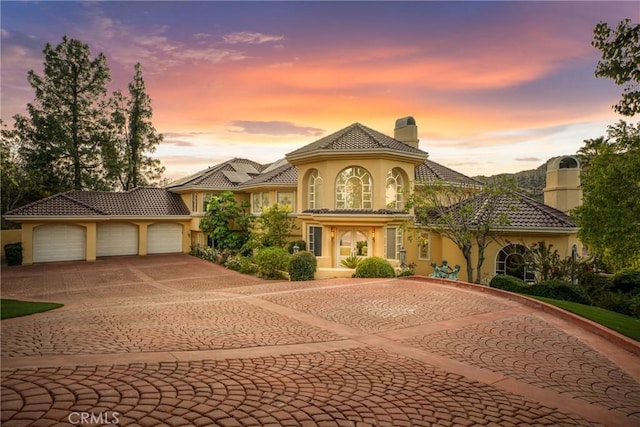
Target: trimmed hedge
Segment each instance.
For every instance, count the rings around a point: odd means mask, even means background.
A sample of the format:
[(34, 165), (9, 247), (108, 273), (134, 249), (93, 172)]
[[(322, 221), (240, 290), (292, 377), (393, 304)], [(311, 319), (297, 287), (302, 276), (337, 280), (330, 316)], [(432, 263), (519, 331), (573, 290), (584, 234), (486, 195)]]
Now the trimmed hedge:
[(490, 287), (496, 288), (516, 293), (534, 296), (538, 296), (562, 300), (575, 302), (583, 304), (590, 304), (589, 300), (578, 292), (569, 282), (558, 280), (550, 280), (532, 285), (527, 284), (518, 278), (507, 275), (497, 275), (490, 281)]
[(501, 274), (493, 277), (488, 285), (491, 287), (496, 288), (512, 292), (521, 292), (523, 288), (527, 286), (525, 282), (513, 276)]
[(366, 257), (357, 266), (353, 277), (364, 278), (391, 278), (395, 277), (395, 272), (392, 266), (386, 259), (379, 257)]
[(257, 271), (260, 276), (267, 279), (283, 279), (282, 271), (287, 271), (290, 258), (288, 251), (282, 247), (272, 246), (260, 250), (255, 257), (255, 262), (257, 266)]
[(13, 266), (22, 265), (23, 257), (22, 246), (22, 242), (12, 243), (4, 245), (6, 259), (9, 266)]
[(315, 255), (307, 251), (301, 251), (292, 255), (289, 264), (288, 272), (289, 272), (290, 281), (300, 281), (313, 280), (317, 265), (317, 261)]

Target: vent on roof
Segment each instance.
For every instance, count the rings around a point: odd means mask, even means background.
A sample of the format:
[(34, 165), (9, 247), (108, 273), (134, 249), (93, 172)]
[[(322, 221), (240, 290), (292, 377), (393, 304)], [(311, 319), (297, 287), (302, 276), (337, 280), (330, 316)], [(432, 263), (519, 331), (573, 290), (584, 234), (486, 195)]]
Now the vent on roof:
[(251, 179), (251, 178), (248, 174), (243, 172), (227, 171), (222, 171), (222, 172), (227, 179), (231, 182), (235, 184), (242, 183), (247, 181)]

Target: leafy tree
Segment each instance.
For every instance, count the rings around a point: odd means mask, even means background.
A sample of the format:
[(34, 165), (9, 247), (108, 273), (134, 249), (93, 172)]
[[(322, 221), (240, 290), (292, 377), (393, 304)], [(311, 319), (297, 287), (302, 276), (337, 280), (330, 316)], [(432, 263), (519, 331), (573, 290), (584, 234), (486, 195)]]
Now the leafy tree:
[(294, 218), (290, 216), (291, 208), (289, 205), (283, 205), (275, 204), (265, 208), (262, 213), (256, 220), (256, 226), (253, 232), (249, 246), (255, 248), (275, 246), (284, 248), (287, 243), (287, 238), (296, 228)]
[(553, 244), (548, 244), (543, 240), (529, 245), (527, 252), (521, 259), (528, 270), (536, 273), (536, 282), (544, 282), (555, 279), (566, 280), (572, 280), (577, 274), (579, 264), (578, 260), (573, 260), (571, 256), (562, 258), (560, 254)]
[(595, 73), (596, 77), (604, 77), (612, 79), (616, 84), (624, 87), (621, 99), (614, 107), (615, 111), (626, 116), (632, 116), (640, 111), (640, 24), (633, 24), (627, 19), (618, 23), (617, 28), (613, 29), (607, 23), (601, 22), (597, 24), (594, 30), (594, 37), (592, 44), (595, 48), (601, 51), (602, 58), (597, 65)]
[[(495, 181), (482, 187), (467, 185), (454, 185), (440, 181), (431, 183), (417, 184), (413, 194), (409, 197), (408, 206), (414, 208), (416, 221), (428, 230), (435, 232), (455, 243), (462, 253), (466, 263), (467, 281), (481, 283), (481, 268), (485, 260), (485, 250), (491, 242), (497, 240), (502, 227), (509, 225), (508, 212), (512, 205), (511, 201), (515, 188), (515, 183), (512, 179), (499, 182)], [(474, 250), (478, 256), (474, 262)]]
[(207, 207), (207, 211), (200, 222), (200, 229), (211, 237), (213, 241), (213, 245), (216, 249), (236, 251), (240, 250), (247, 241), (249, 237), (251, 228), (253, 221), (253, 217), (249, 211), (250, 206), (248, 202), (243, 202), (239, 206), (233, 193), (229, 191), (225, 191), (218, 195), (211, 198)]
[(35, 101), (27, 105), (28, 117), (16, 116), (16, 128), (22, 144), (21, 153), (25, 160), (27, 169), (38, 171), (38, 185), (53, 192), (71, 189), (110, 189), (103, 156), (113, 150), (108, 146), (113, 143), (108, 137), (111, 124), (106, 112), (107, 94), (106, 84), (110, 81), (110, 73), (103, 53), (92, 59), (89, 47), (80, 41), (64, 36), (62, 42), (55, 47), (47, 44), (43, 52), (45, 57), (43, 76), (32, 70), (28, 73), (28, 81), (35, 91)]
[[(585, 141), (580, 151), (583, 161), (583, 204), (572, 212), (580, 227), (579, 235), (583, 242), (607, 265), (615, 269), (640, 265), (640, 196), (640, 126), (621, 121), (607, 128), (607, 136)], [(640, 111), (640, 25), (632, 25), (630, 20), (624, 20), (614, 29), (601, 22), (595, 27), (592, 45), (603, 53), (596, 67), (596, 76), (610, 78), (618, 85), (625, 86), (620, 101), (613, 108), (622, 115), (632, 116)]]
[(584, 158), (585, 169), (582, 174), (582, 182), (584, 194), (582, 205), (571, 212), (580, 227), (579, 237), (605, 264), (616, 270), (628, 267), (640, 266), (640, 169), (640, 128), (622, 121), (608, 129), (608, 137), (588, 140), (579, 152)]
[(112, 118), (120, 134), (118, 138), (120, 145), (115, 153), (107, 158), (118, 160), (113, 164), (111, 169), (117, 168), (118, 180), (122, 189), (127, 190), (140, 186), (148, 185), (153, 182), (159, 180), (164, 170), (159, 160), (149, 157), (145, 153), (154, 153), (163, 136), (157, 133), (151, 121), (152, 115), (151, 100), (146, 91), (140, 63), (136, 63), (135, 68), (135, 74), (132, 81), (129, 85), (129, 96), (126, 100), (120, 92), (115, 92), (112, 103)]

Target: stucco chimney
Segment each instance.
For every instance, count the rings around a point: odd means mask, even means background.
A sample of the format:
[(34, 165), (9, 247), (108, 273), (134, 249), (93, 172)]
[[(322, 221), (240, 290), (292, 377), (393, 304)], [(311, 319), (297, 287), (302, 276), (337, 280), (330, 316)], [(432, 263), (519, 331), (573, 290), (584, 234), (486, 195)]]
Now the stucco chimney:
[(396, 120), (394, 132), (394, 138), (400, 141), (417, 149), (419, 144), (416, 121), (413, 117), (409, 116)]

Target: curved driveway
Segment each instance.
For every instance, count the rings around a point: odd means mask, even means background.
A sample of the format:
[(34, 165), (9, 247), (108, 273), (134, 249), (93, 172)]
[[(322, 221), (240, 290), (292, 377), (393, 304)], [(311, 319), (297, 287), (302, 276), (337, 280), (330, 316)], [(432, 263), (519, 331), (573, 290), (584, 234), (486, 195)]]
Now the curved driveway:
[(400, 279), (336, 279), (306, 282), (269, 282), (239, 274), (185, 255), (101, 259), (94, 263), (65, 263), (8, 268), (2, 270), (2, 297), (62, 302), (66, 307), (46, 313), (2, 321), (2, 426), (107, 424), (154, 426), (381, 426), (640, 425), (640, 358), (568, 320), (509, 299), (435, 282)]

